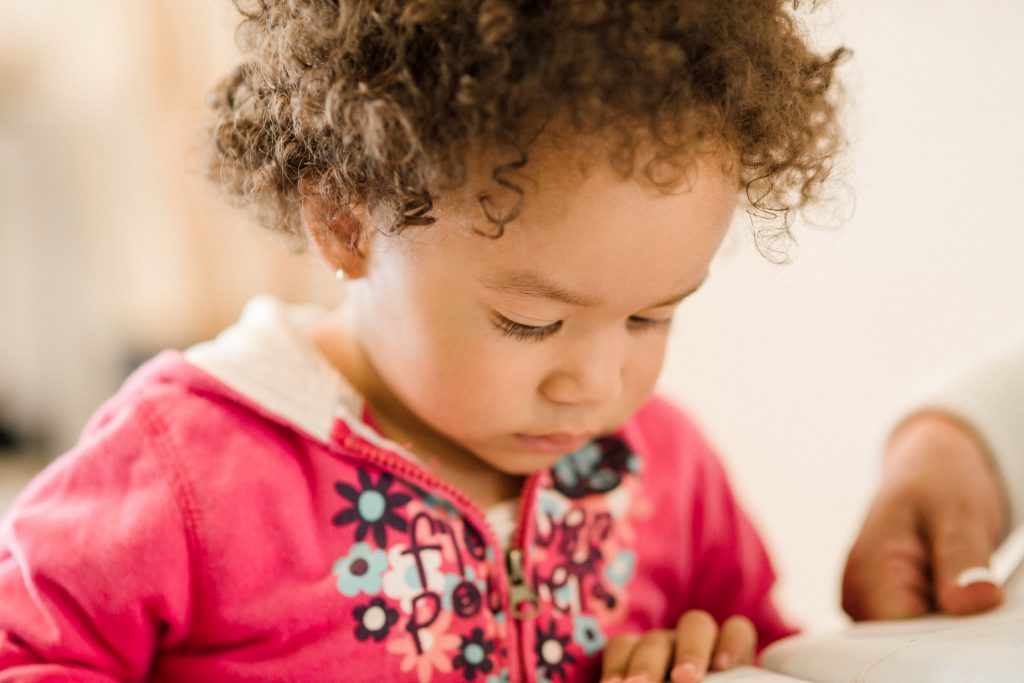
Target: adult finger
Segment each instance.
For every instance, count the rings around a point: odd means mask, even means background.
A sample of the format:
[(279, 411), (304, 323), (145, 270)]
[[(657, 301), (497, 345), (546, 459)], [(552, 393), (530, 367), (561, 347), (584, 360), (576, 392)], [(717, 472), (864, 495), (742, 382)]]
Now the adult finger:
[(649, 683), (664, 681), (671, 661), (673, 650), (673, 632), (663, 629), (659, 629), (646, 632), (633, 649), (629, 662), (626, 683), (633, 683), (634, 677), (637, 682), (645, 680)]
[(983, 517), (968, 510), (960, 510), (953, 514), (945, 514), (936, 521), (932, 533), (932, 558), (935, 581), (936, 600), (940, 609), (950, 614), (959, 615), (983, 611), (999, 604), (1002, 600), (1003, 594), (996, 578), (989, 569), (990, 558), (997, 542), (990, 525), (986, 524)]
[(730, 617), (722, 624), (714, 651), (711, 668), (716, 671), (729, 669), (739, 664), (752, 664), (757, 641), (757, 632), (752, 622), (746, 617), (739, 615)]
[(674, 683), (695, 683), (701, 680), (708, 669), (711, 656), (718, 634), (718, 625), (714, 618), (708, 613), (702, 610), (691, 610), (683, 614), (677, 624), (675, 639), (675, 655), (671, 678)]
[(900, 503), (899, 496), (881, 496), (873, 503), (861, 531), (848, 556), (842, 580), (842, 607), (855, 620), (903, 618), (922, 615), (932, 610), (928, 567), (930, 559), (910, 508)]
[(620, 683), (627, 673), (630, 657), (641, 636), (632, 632), (614, 636), (606, 646), (603, 657), (601, 681), (605, 683)]

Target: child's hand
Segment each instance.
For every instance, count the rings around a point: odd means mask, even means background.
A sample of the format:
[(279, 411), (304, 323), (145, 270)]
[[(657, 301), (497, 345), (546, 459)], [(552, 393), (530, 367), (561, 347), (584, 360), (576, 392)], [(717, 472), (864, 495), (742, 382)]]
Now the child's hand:
[(624, 634), (613, 637), (604, 652), (601, 683), (657, 683), (666, 680), (667, 673), (672, 683), (697, 683), (709, 669), (717, 671), (733, 668), (736, 664), (752, 664), (756, 643), (756, 631), (751, 621), (744, 616), (734, 616), (726, 619), (720, 628), (709, 613), (699, 610), (692, 610), (685, 613), (678, 622), (675, 631), (665, 629), (653, 630), (644, 634)]

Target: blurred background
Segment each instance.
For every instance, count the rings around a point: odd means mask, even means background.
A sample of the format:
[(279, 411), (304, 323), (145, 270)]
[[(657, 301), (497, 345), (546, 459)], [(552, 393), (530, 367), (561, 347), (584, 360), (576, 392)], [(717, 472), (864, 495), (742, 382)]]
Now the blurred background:
[[(806, 19), (823, 50), (844, 43), (855, 50), (842, 72), (850, 100), (848, 117), (852, 148), (825, 219), (850, 216), (838, 230), (797, 222), (798, 248), (790, 265), (773, 266), (759, 256), (741, 215), (704, 289), (682, 308), (662, 384), (664, 391), (688, 406), (721, 452), (735, 483), (776, 556), (780, 577), (779, 598), (790, 614), (806, 628), (839, 626), (838, 584), (845, 553), (871, 497), (879, 470), (878, 431), (906, 393), (1024, 324), (1024, 235), (1013, 198), (1020, 196), (1018, 160), (1024, 157), (1024, 139), (1018, 130), (1024, 106), (1024, 44), (1019, 38), (1024, 6), (1011, 0), (971, 4), (940, 0), (849, 0), (824, 4)], [(203, 178), (200, 144), (205, 92), (237, 59), (233, 38), (236, 16), (228, 0), (91, 0), (5, 0), (0, 6), (0, 511), (40, 466), (71, 446), (88, 416), (138, 363), (164, 347), (182, 347), (212, 336), (235, 319), (245, 299), (267, 291), (289, 301), (335, 302), (338, 288), (322, 264), (292, 254), (226, 203)]]

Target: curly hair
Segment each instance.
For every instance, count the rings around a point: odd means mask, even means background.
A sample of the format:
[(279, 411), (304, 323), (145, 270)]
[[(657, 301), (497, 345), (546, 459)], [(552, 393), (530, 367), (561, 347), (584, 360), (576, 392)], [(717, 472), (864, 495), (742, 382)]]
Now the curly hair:
[(237, 38), (248, 58), (212, 92), (211, 176), (239, 200), (257, 209), (261, 223), (300, 237), (300, 183), (309, 183), (343, 211), (358, 204), (369, 206), (387, 233), (433, 222), (432, 207), (439, 193), (466, 183), (468, 149), (500, 151), (504, 156), (492, 166), (491, 179), (500, 189), (519, 195), (511, 210), (499, 211), (490, 193), (476, 196), (497, 237), (522, 209), (523, 194), (515, 175), (528, 163), (530, 146), (550, 123), (567, 122), (571, 131), (607, 140), (608, 161), (626, 177), (635, 171), (639, 143), (654, 151), (641, 170), (657, 185), (672, 185), (706, 146), (724, 142), (734, 153), (750, 207), (770, 216), (784, 215), (816, 199), (844, 143), (838, 120), (838, 96), (833, 72), (848, 50), (842, 47), (822, 56), (809, 47), (791, 10), (778, 0), (233, 0), (243, 16)]

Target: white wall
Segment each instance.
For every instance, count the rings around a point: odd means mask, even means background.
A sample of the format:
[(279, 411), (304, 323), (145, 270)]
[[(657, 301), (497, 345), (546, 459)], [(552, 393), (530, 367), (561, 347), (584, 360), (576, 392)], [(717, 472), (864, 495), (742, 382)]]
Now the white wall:
[(1018, 129), (1024, 110), (1024, 40), (1024, 3), (905, 0), (853, 0), (822, 8), (813, 20), (832, 24), (817, 33), (821, 45), (847, 44), (856, 54), (842, 71), (854, 106), (851, 116), (852, 147), (846, 181), (857, 198), (853, 217), (838, 231), (823, 232), (796, 226), (801, 248), (794, 264), (779, 267), (763, 262), (741, 229), (722, 254), (705, 289), (685, 305), (663, 382), (666, 391), (686, 402), (722, 452), (738, 486), (773, 549), (782, 576), (779, 597), (804, 625), (829, 628), (842, 622), (837, 593), (842, 564), (876, 482), (879, 454), (870, 444), (894, 400), (942, 366), (968, 356), (1024, 320), (1024, 285), (1020, 257), (1024, 250), (1021, 197), (1024, 138)]

